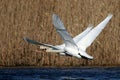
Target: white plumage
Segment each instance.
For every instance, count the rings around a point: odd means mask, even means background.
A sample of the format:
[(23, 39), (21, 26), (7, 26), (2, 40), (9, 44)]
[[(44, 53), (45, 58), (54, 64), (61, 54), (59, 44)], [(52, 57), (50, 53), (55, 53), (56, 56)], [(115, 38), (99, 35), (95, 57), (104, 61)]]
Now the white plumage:
[(88, 48), (93, 42), (96, 38), (102, 31), (105, 27), (112, 17), (114, 15), (110, 14), (99, 24), (96, 27), (92, 28), (94, 27), (90, 25), (89, 27), (80, 34), (79, 33), (76, 37), (72, 38), (65, 28), (63, 23), (60, 19), (56, 14), (53, 14), (52, 19), (53, 20), (53, 24), (56, 30), (61, 37), (64, 42), (63, 44), (54, 46), (49, 44), (46, 44), (34, 41), (29, 39), (25, 37), (24, 36), (24, 40), (30, 43), (35, 44), (41, 46), (45, 48), (47, 52), (57, 52), (62, 55), (75, 56), (73, 57), (82, 58), (89, 59), (93, 59), (93, 57), (86, 53), (86, 48)]

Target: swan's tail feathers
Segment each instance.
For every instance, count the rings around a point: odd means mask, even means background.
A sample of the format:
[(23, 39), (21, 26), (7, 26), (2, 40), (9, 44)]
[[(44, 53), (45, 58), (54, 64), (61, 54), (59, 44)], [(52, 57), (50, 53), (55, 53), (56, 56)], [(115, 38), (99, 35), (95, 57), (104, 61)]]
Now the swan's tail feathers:
[(50, 47), (42, 46), (40, 44), (40, 49), (43, 50), (48, 49), (52, 49)]
[(51, 52), (58, 53), (62, 53), (64, 51), (62, 50), (55, 50), (51, 48), (49, 49), (47, 49), (46, 52)]

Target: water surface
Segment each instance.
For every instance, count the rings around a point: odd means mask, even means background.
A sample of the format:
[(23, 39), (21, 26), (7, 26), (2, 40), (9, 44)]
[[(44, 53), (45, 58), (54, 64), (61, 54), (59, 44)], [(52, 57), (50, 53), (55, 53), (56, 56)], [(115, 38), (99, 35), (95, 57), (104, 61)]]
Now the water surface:
[(97, 67), (93, 68), (93, 67), (91, 68), (0, 68), (0, 80), (120, 80), (120, 67), (113, 67), (109, 68)]

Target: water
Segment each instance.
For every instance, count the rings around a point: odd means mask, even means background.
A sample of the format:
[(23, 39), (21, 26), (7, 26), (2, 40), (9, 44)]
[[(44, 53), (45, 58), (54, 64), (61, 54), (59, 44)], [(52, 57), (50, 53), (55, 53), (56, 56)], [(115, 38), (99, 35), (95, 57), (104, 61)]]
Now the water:
[(0, 72), (0, 80), (120, 80), (120, 67), (115, 67), (107, 68), (99, 67), (93, 68), (94, 67), (90, 68), (4, 68), (2, 69), (1, 67)]

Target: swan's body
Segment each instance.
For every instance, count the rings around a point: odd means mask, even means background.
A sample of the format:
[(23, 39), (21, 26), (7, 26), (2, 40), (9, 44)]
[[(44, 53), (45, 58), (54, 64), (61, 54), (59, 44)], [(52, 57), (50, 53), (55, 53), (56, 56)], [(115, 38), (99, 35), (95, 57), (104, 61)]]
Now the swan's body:
[(59, 17), (55, 14), (54, 13), (52, 18), (53, 20), (53, 24), (56, 30), (61, 37), (64, 42), (64, 44), (54, 46), (52, 45), (42, 43), (31, 40), (25, 37), (24, 40), (28, 42), (33, 44), (40, 45), (40, 49), (46, 49), (46, 52), (57, 52), (62, 55), (66, 55), (73, 56), (79, 58), (92, 59), (94, 58), (86, 53), (86, 48), (88, 48), (93, 42), (96, 38), (101, 32), (105, 27), (109, 21), (112, 17), (112, 15), (110, 14), (99, 24), (94, 28), (92, 30), (92, 26), (90, 26), (80, 34), (73, 38), (72, 38), (66, 30), (62, 22)]

